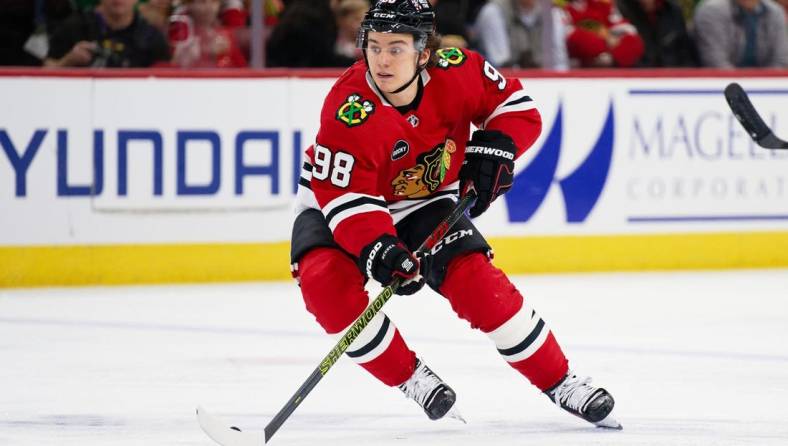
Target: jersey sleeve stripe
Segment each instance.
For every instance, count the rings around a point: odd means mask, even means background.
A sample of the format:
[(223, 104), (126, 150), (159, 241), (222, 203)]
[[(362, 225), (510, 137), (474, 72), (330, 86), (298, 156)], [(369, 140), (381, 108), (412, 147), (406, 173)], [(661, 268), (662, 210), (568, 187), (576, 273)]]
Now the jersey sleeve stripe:
[(489, 115), (483, 124), (485, 128), (492, 119), (502, 114), (513, 112), (529, 110), (536, 108), (536, 103), (523, 89), (515, 92), (511, 95)]
[[(297, 191), (296, 198), (295, 214), (297, 215), (307, 209), (315, 209), (319, 210), (320, 208), (315, 196), (311, 189), (311, 185), (304, 187), (298, 187)], [(299, 180), (299, 184), (303, 185)]]
[(505, 104), (504, 106), (511, 106), (530, 101), (533, 99), (529, 96), (523, 96), (522, 98), (516, 99)]
[(308, 162), (303, 162), (302, 168), (299, 180), (299, 184), (311, 190), (312, 169), (312, 165)]
[(311, 181), (312, 177), (312, 167), (309, 163), (304, 163), (304, 164), (301, 171), (301, 177), (302, 179), (306, 179), (307, 181)]

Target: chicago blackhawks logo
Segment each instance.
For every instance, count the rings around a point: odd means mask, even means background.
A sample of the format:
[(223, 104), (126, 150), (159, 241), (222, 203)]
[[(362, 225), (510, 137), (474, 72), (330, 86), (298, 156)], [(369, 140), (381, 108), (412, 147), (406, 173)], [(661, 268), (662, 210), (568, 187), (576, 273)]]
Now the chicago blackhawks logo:
[(394, 195), (398, 197), (415, 198), (420, 198), (428, 196), (438, 188), (445, 178), (448, 171), (451, 167), (452, 154), (456, 152), (456, 143), (448, 138), (444, 144), (440, 144), (433, 149), (418, 156), (416, 165), (410, 168), (402, 170), (391, 183)]
[(337, 119), (344, 123), (349, 127), (353, 127), (361, 124), (366, 121), (369, 116), (374, 110), (374, 104), (370, 101), (366, 100), (362, 100), (358, 94), (353, 94), (348, 97), (346, 102), (341, 105), (337, 111)]
[(448, 69), (448, 68), (462, 65), (466, 59), (466, 55), (458, 48), (446, 48), (440, 49), (436, 51), (438, 58), (437, 66), (444, 69)]

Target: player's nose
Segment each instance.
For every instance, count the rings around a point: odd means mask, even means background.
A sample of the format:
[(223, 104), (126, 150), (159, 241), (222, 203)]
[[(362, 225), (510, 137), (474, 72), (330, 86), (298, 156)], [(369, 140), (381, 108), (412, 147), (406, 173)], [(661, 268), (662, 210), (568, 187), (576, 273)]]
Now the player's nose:
[(391, 56), (388, 52), (384, 51), (379, 55), (378, 60), (378, 64), (383, 67), (388, 67), (391, 63)]

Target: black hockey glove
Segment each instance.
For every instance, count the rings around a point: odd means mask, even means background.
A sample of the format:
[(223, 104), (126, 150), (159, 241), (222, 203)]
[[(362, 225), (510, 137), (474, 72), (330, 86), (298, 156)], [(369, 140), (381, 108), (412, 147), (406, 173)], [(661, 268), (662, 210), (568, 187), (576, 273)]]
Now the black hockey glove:
[(467, 145), (465, 151), (465, 158), (459, 173), (461, 196), (467, 194), (469, 190), (476, 190), (477, 200), (469, 212), (470, 217), (474, 218), (482, 214), (496, 198), (509, 190), (513, 183), (514, 160), (517, 150), (511, 137), (502, 132), (495, 130), (476, 130)]
[(410, 252), (401, 240), (387, 233), (372, 242), (363, 249), (358, 261), (358, 265), (362, 273), (386, 286), (396, 277), (401, 277), (403, 281), (396, 291), (396, 294), (405, 295), (413, 294), (423, 287), (431, 266), (431, 257), (427, 255), (421, 255), (417, 256)]

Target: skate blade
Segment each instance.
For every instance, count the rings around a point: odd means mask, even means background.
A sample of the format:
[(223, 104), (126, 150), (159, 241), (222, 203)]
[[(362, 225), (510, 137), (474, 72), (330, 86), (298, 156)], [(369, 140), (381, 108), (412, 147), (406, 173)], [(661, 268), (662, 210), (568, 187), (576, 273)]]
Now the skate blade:
[(623, 426), (619, 422), (613, 418), (612, 413), (606, 417), (598, 422), (594, 423), (597, 427), (605, 429), (618, 430), (622, 430)]
[(458, 410), (454, 408), (452, 408), (447, 414), (448, 417), (463, 422), (461, 423), (467, 424), (467, 422), (462, 416)]

